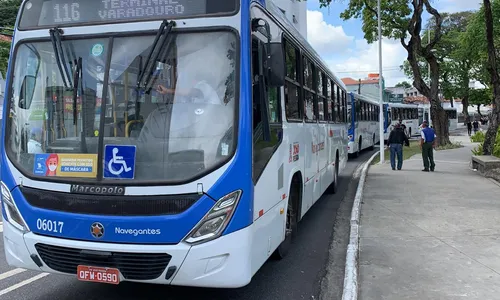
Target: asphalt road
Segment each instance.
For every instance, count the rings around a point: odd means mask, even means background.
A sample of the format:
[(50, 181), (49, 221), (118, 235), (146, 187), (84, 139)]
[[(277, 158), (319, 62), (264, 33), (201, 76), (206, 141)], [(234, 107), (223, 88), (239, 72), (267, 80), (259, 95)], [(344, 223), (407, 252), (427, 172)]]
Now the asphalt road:
[[(2, 239), (0, 243), (0, 299), (31, 300), (88, 300), (163, 299), (243, 299), (276, 300), (319, 299), (321, 286), (341, 290), (343, 276), (342, 259), (328, 257), (334, 255), (330, 248), (337, 248), (337, 253), (345, 253), (345, 246), (340, 246), (338, 242), (332, 243), (334, 236), (334, 227), (342, 231), (341, 235), (347, 236), (348, 224), (336, 224), (337, 212), (340, 206), (347, 207), (341, 210), (340, 223), (348, 222), (354, 193), (347, 191), (352, 179), (352, 174), (359, 165), (370, 157), (372, 152), (364, 151), (359, 158), (350, 159), (345, 170), (340, 174), (339, 191), (336, 195), (323, 196), (311, 209), (299, 224), (299, 231), (293, 248), (284, 260), (269, 260), (255, 275), (248, 286), (238, 289), (210, 289), (175, 287), (129, 283), (123, 283), (118, 286), (81, 282), (70, 276), (51, 275), (9, 267), (6, 263)], [(338, 266), (332, 279), (326, 285), (323, 279), (330, 272), (333, 259)], [(336, 231), (335, 236), (340, 234)]]

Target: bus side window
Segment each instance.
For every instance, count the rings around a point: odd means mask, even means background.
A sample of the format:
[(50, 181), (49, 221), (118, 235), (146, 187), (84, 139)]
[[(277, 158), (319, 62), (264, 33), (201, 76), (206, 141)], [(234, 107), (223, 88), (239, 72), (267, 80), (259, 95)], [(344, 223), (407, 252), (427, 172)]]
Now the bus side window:
[[(262, 87), (258, 81), (259, 71), (265, 64), (263, 57), (259, 55), (259, 49), (264, 52), (264, 43), (257, 39), (253, 39), (252, 44), (252, 96), (253, 108), (252, 113), (253, 127), (253, 179), (255, 184), (270, 159), (276, 148), (281, 142), (282, 138), (282, 125), (280, 88), (272, 87), (267, 86), (267, 79)], [(271, 136), (270, 141), (264, 141), (262, 131), (264, 123), (262, 119), (262, 109), (266, 109), (261, 106), (260, 96), (263, 88), (268, 112), (268, 122), (270, 126)]]

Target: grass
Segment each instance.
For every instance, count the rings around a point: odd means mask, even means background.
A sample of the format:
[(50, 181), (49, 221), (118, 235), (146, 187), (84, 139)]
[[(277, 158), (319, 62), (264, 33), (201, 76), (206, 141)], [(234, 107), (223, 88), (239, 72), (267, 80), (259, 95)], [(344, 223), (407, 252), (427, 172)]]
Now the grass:
[[(420, 154), (421, 152), (419, 144), (421, 142), (417, 141), (411, 141), (409, 147), (404, 146), (403, 149), (403, 160), (405, 160), (417, 154)], [(388, 148), (385, 152), (385, 161), (390, 161), (390, 151)], [(379, 155), (372, 160), (372, 164), (376, 164), (380, 162), (380, 157)]]
[(461, 148), (464, 146), (460, 143), (462, 142), (457, 142), (455, 143), (450, 143), (443, 146), (439, 146), (435, 148), (436, 151), (445, 150), (449, 150)]
[(474, 134), (474, 135), (471, 136), (471, 142), (478, 143), (483, 143), (485, 139), (485, 132), (481, 131), (479, 131)]

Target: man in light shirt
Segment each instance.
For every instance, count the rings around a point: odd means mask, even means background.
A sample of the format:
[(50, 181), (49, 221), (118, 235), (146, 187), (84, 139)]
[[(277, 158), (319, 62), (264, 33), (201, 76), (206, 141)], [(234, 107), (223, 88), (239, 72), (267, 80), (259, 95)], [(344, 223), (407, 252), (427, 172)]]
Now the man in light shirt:
[(44, 153), (41, 143), (42, 137), (42, 132), (41, 128), (37, 127), (31, 129), (30, 134), (30, 138), (28, 142), (28, 153), (33, 154), (37, 154)]

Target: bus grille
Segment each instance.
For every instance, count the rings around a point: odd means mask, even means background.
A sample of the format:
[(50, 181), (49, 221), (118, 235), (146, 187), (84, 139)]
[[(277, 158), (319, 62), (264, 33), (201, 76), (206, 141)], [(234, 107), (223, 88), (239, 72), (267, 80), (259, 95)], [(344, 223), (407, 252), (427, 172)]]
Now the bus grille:
[(137, 253), (115, 252), (104, 252), (104, 253), (88, 251), (75, 248), (69, 248), (43, 244), (37, 243), (35, 247), (44, 263), (52, 269), (63, 273), (76, 274), (78, 265), (100, 267), (117, 268), (126, 279), (133, 280), (152, 280), (158, 278), (163, 272), (169, 263), (172, 255), (160, 253)]
[(35, 207), (45, 209), (73, 213), (100, 215), (121, 216), (154, 216), (179, 214), (190, 208), (201, 196), (197, 194), (169, 195), (124, 196), (92, 195), (60, 192), (30, 188), (21, 186), (20, 190), (29, 204)]

